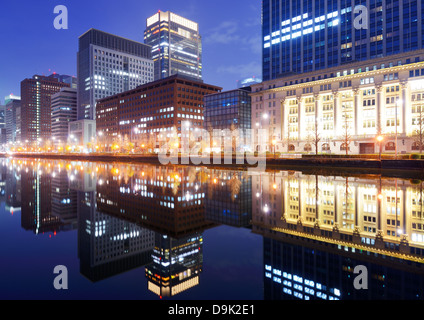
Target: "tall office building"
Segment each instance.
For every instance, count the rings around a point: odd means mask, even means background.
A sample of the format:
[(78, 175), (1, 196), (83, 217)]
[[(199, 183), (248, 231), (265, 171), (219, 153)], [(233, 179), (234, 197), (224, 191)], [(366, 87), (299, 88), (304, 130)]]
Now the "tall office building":
[(96, 116), (96, 100), (103, 98), (133, 89), (143, 84), (153, 81), (153, 62), (151, 59), (151, 48), (147, 45), (94, 29), (91, 29), (79, 37), (78, 66), (77, 74), (78, 82), (78, 120), (82, 120), (86, 119), (95, 120)]
[(69, 87), (69, 84), (63, 83), (52, 77), (48, 77), (36, 75), (32, 78), (26, 79), (21, 82), (21, 93), (22, 97), (21, 106), (21, 140), (25, 142), (27, 141), (30, 143), (42, 140), (49, 140), (51, 137), (51, 96), (59, 91), (64, 87)]
[(53, 143), (58, 146), (62, 145), (68, 141), (68, 137), (69, 123), (77, 120), (77, 90), (73, 88), (68, 88), (66, 87), (61, 89), (61, 91), (52, 96), (51, 111), (51, 119), (52, 135)]
[(21, 101), (21, 97), (12, 95), (5, 97), (6, 112), (5, 116), (6, 128), (6, 142), (15, 143), (21, 140), (20, 135), (21, 130), (20, 127), (20, 115)]
[(159, 12), (147, 19), (146, 28), (144, 35), (145, 43), (152, 47), (152, 55), (155, 66), (155, 73), (154, 80), (160, 80), (176, 74), (192, 77), (196, 80), (202, 80), (202, 44), (198, 24), (194, 22), (168, 11), (164, 12)]
[(6, 124), (5, 120), (6, 110), (6, 106), (4, 105), (0, 105), (0, 144), (5, 144), (6, 142)]
[(424, 30), (423, 17), (423, 1), (397, 0), (314, 0), (264, 0), (262, 5), (263, 53), (263, 77), (264, 81), (275, 79), (291, 73), (299, 74), (324, 69), (357, 61), (362, 61), (406, 52), (423, 48), (424, 41), (422, 35)]

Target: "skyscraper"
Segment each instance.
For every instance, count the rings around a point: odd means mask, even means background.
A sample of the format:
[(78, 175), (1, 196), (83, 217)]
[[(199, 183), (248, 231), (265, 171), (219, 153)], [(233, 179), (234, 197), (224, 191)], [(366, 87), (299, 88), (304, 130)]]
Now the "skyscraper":
[(5, 144), (6, 142), (6, 122), (5, 124), (6, 106), (4, 105), (0, 105), (0, 144)]
[(52, 96), (52, 104), (51, 110), (52, 114), (51, 121), (52, 131), (52, 135), (53, 143), (58, 146), (63, 146), (68, 141), (68, 137), (69, 123), (77, 120), (77, 90), (73, 88), (62, 88), (61, 91)]
[(6, 111), (5, 117), (6, 127), (6, 142), (15, 143), (21, 140), (20, 117), (21, 101), (21, 97), (12, 95), (8, 95), (10, 96), (5, 97)]
[(319, 70), (342, 65), (348, 63), (367, 60), (406, 52), (423, 48), (424, 41), (422, 36), (424, 29), (422, 9), (423, 1), (395, 0), (315, 0), (265, 0), (262, 5), (263, 53), (263, 77), (264, 81), (275, 79), (291, 73), (297, 74)]
[(153, 62), (151, 59), (151, 48), (147, 45), (94, 29), (91, 29), (79, 37), (78, 66), (77, 74), (78, 82), (78, 119), (81, 120), (85, 119), (96, 120), (96, 101), (99, 99), (133, 89), (143, 84), (153, 81)]
[(49, 140), (51, 137), (51, 96), (59, 91), (64, 87), (69, 87), (69, 85), (58, 81), (57, 78), (34, 75), (33, 78), (26, 79), (21, 82), (21, 94), (22, 98), (21, 105), (21, 140), (24, 142), (28, 141), (30, 143), (44, 140)]
[(155, 66), (155, 73), (154, 80), (160, 80), (176, 74), (190, 77), (196, 80), (202, 80), (202, 44), (198, 24), (194, 22), (168, 11), (164, 12), (159, 12), (147, 19), (146, 28), (144, 35), (145, 43), (152, 47), (152, 56)]

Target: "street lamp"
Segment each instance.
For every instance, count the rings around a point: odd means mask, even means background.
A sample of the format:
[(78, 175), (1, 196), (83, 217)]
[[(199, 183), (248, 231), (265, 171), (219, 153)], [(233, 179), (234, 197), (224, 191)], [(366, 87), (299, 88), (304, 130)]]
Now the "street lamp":
[[(403, 104), (403, 100), (399, 99), (396, 104), (395, 113), (395, 149), (396, 161), (398, 158), (398, 108)], [(406, 130), (405, 128), (404, 130)]]
[(274, 148), (274, 161), (276, 158), (276, 147), (277, 141), (275, 138), (273, 141), (272, 139), (272, 144)]
[(382, 150), (382, 143), (384, 139), (384, 137), (380, 135), (377, 138), (378, 143), (379, 141), (379, 158), (381, 162)]
[[(269, 117), (268, 113), (265, 113), (261, 115), (261, 117), (260, 122), (255, 125), (258, 127), (260, 127), (260, 130), (264, 129), (263, 128), (262, 124), (262, 120), (267, 120)], [(259, 143), (259, 131), (258, 133), (258, 145)]]

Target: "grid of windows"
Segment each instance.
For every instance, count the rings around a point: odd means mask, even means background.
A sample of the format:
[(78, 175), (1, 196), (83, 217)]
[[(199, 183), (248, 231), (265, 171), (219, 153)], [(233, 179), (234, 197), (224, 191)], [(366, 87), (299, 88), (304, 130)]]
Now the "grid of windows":
[[(417, 1), (403, 0), (321, 0), (312, 1), (300, 0), (289, 1), (285, 0), (265, 0), (262, 5), (263, 29), (263, 77), (265, 81), (278, 78), (289, 73), (301, 73), (328, 68), (350, 62), (366, 60), (421, 49), (424, 41), (418, 38), (423, 29), (422, 16), (418, 10), (423, 5)], [(368, 28), (354, 28), (354, 22), (360, 15), (366, 15)]]

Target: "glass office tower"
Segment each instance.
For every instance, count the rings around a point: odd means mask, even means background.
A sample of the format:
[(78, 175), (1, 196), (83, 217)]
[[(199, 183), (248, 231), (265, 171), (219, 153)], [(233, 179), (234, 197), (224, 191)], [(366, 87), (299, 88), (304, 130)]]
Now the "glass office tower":
[(419, 49), (423, 48), (423, 37), (424, 25), (422, 20), (424, 8), (422, 0), (291, 0), (264, 0), (262, 6), (263, 42), (263, 77), (264, 81), (275, 79), (288, 74), (309, 72), (341, 65), (352, 62), (372, 59)]
[(152, 56), (154, 63), (155, 74), (154, 79), (155, 81), (163, 79), (173, 75), (178, 74), (192, 78), (196, 80), (202, 80), (202, 44), (198, 24), (194, 22), (170, 12), (160, 12), (160, 11), (146, 20), (146, 29), (144, 35), (145, 43), (152, 47)]

